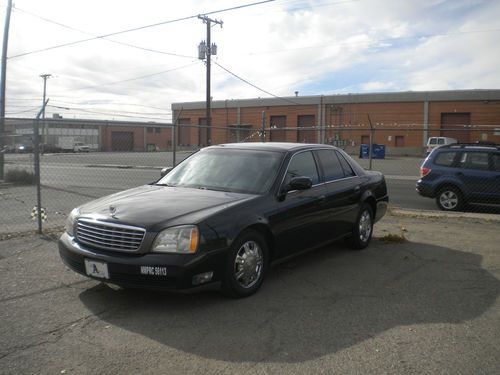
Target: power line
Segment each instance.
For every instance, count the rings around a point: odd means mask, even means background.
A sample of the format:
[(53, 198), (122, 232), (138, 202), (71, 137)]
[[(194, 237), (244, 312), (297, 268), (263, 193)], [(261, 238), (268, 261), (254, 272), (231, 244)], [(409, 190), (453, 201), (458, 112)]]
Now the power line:
[[(11, 59), (51, 50), (74, 45), (94, 40), (100, 39), (104, 39), (109, 37), (118, 35), (142, 30), (163, 25), (170, 24), (195, 18), (197, 18), (199, 14), (198, 14), (156, 23), (120, 31), (101, 35), (90, 38), (80, 40), (61, 44), (57, 45), (27, 52), (22, 53), (8, 57)], [(273, 2), (277, 0), (264, 0), (266, 1), (261, 1), (223, 9), (209, 12), (202, 14), (207, 15), (225, 12), (263, 4)]]
[[(171, 110), (169, 109), (162, 108), (158, 107), (145, 105), (141, 104), (131, 103), (115, 102), (111, 101), (110, 103), (106, 103), (106, 105), (111, 105), (115, 106), (117, 105), (142, 107), (147, 108), (154, 109), (171, 112)], [(62, 101), (56, 99), (52, 99), (52, 103), (68, 104), (73, 105), (85, 105), (89, 106), (96, 105), (101, 105), (104, 103), (81, 103)]]
[(159, 120), (164, 121), (167, 119), (164, 117), (161, 118), (157, 117), (151, 117), (141, 116), (127, 115), (119, 113), (106, 112), (76, 108), (63, 107), (59, 106), (47, 105), (47, 107), (71, 111), (73, 111), (77, 114), (81, 112), (81, 113), (90, 114), (96, 114), (115, 117), (133, 118), (151, 120)]
[(282, 97), (281, 97), (261, 88), (252, 83), (219, 64), (219, 63), (214, 61), (215, 64), (228, 73), (236, 78), (260, 91), (265, 93), (271, 96), (279, 99), (296, 105), (300, 105), (300, 103), (298, 103), (289, 99)]
[[(195, 56), (191, 56), (185, 55), (169, 52), (162, 51), (160, 50), (143, 47), (128, 43), (102, 37), (96, 35), (73, 27), (63, 24), (35, 14), (24, 10), (19, 8), (14, 9), (31, 16), (42, 20), (46, 22), (54, 24), (64, 28), (82, 33), (88, 35), (92, 36), (94, 38), (100, 38), (106, 41), (125, 46), (145, 51), (150, 52), (166, 55), (187, 58), (196, 58)], [(13, 56), (9, 58), (17, 57), (18, 56)]]
[[(186, 68), (194, 65), (198, 63), (195, 62), (193, 63), (187, 64), (179, 67), (166, 70), (141, 76), (122, 80), (109, 82), (96, 85), (84, 86), (85, 87), (75, 88), (70, 90), (60, 91), (62, 92), (79, 90), (83, 90), (93, 88), (95, 88), (117, 84), (139, 80), (150, 77), (163, 74), (174, 71)], [(57, 95), (57, 93), (54, 94)]]

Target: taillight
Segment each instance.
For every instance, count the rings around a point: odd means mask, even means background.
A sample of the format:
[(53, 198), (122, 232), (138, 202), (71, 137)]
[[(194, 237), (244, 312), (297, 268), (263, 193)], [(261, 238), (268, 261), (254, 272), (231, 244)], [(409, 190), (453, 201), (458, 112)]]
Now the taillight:
[(420, 177), (423, 177), (427, 175), (431, 172), (431, 169), (430, 168), (422, 167), (420, 169)]

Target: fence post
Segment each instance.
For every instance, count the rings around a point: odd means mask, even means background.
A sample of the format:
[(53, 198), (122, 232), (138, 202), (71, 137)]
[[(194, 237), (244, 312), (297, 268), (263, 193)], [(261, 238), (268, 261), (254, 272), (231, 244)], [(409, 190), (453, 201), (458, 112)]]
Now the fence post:
[(40, 143), (39, 128), (40, 116), (44, 111), (49, 99), (46, 99), (40, 111), (37, 115), (33, 125), (34, 141), (34, 160), (35, 176), (37, 188), (37, 210), (38, 232), (40, 234), (42, 234), (42, 218), (41, 195), (40, 160)]
[(37, 118), (34, 122), (33, 126), (34, 140), (34, 163), (35, 175), (37, 190), (37, 211), (38, 233), (42, 234), (43, 227), (42, 229), (41, 201), (41, 190), (40, 167), (40, 150), (39, 146), (40, 142), (39, 129), (39, 124), (40, 120)]
[(373, 146), (373, 136), (374, 131), (371, 120), (370, 116), (368, 113), (368, 118), (370, 127), (369, 146), (369, 170), (372, 170), (372, 164)]
[(261, 142), (265, 142), (265, 111), (262, 111), (262, 117), (261, 132), (260, 136), (261, 140)]

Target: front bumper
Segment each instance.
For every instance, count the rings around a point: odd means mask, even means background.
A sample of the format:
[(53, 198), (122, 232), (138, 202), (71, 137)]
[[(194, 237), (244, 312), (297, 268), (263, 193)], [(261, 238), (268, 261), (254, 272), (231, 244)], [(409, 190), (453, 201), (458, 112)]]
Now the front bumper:
[[(187, 289), (201, 287), (193, 284), (193, 276), (212, 271), (213, 276), (209, 283), (219, 282), (222, 278), (226, 256), (227, 249), (216, 250), (205, 253), (201, 252), (194, 254), (160, 254), (156, 253), (136, 254), (127, 254), (93, 249), (79, 244), (74, 238), (64, 233), (58, 241), (59, 251), (62, 261), (72, 270), (85, 276), (108, 283), (137, 288), (152, 289)], [(92, 277), (86, 274), (85, 259), (106, 263), (109, 275), (108, 279)], [(140, 273), (145, 267), (149, 269), (157, 269), (166, 270), (166, 276), (163, 271), (156, 275)]]

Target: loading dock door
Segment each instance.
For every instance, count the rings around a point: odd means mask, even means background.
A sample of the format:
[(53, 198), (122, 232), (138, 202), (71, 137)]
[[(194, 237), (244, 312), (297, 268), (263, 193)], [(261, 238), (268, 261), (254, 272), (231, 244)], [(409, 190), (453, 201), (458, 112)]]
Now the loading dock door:
[(184, 146), (188, 146), (191, 145), (190, 138), (190, 128), (191, 122), (189, 118), (183, 118), (178, 120), (178, 145)]
[(470, 113), (441, 113), (441, 136), (453, 138), (460, 142), (466, 143), (470, 142), (470, 129), (464, 126), (470, 125)]
[[(312, 129), (302, 130), (300, 129), (297, 132), (297, 141), (301, 143), (316, 143), (316, 129)], [(315, 115), (299, 115), (297, 124), (298, 128), (303, 128), (304, 127), (311, 128), (315, 126)]]
[(273, 142), (286, 142), (286, 130), (281, 129), (286, 127), (286, 116), (271, 116), (270, 119), (270, 128), (271, 126), (270, 135), (270, 140)]
[(134, 143), (133, 145), (134, 132), (116, 132), (112, 131), (111, 134), (111, 147), (112, 151), (133, 151)]

